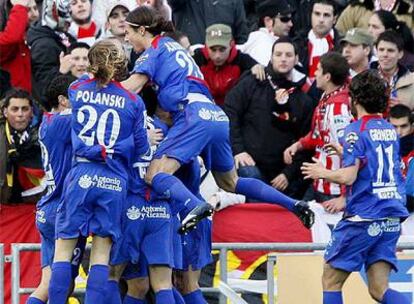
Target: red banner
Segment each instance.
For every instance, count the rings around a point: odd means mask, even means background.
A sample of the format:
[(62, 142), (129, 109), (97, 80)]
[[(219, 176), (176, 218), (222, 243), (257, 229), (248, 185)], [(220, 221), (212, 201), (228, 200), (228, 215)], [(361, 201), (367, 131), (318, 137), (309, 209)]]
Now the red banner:
[[(0, 205), (0, 243), (5, 244), (5, 255), (11, 254), (11, 243), (40, 243), (40, 236), (35, 226), (35, 205), (27, 205)], [(39, 252), (22, 252), (20, 256), (20, 270), (21, 278), (20, 283), (22, 288), (28, 288), (37, 286), (40, 281), (41, 272), (40, 257)], [(5, 263), (5, 304), (11, 304), (11, 263)], [(28, 296), (26, 295), (20, 297), (20, 303), (25, 303)]]

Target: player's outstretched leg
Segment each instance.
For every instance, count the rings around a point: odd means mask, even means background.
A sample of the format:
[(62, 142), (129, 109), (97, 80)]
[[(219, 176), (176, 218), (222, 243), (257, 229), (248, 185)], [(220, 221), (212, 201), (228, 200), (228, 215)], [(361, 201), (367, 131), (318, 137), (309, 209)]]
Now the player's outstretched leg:
[(218, 186), (226, 191), (244, 195), (257, 201), (267, 203), (276, 204), (284, 207), (296, 214), (302, 222), (305, 227), (310, 228), (314, 222), (314, 213), (310, 209), (308, 203), (303, 201), (298, 201), (287, 196), (281, 192), (261, 181), (253, 178), (242, 178), (238, 177), (236, 172), (234, 169), (224, 173), (213, 172), (214, 176)]

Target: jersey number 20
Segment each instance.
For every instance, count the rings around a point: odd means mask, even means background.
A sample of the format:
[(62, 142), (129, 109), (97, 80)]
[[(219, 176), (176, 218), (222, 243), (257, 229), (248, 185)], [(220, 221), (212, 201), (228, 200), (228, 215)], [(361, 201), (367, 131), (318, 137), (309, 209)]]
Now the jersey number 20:
[[(86, 105), (80, 108), (77, 114), (77, 120), (80, 124), (84, 124), (82, 129), (78, 135), (86, 145), (90, 146), (94, 145), (95, 137), (100, 145), (106, 148), (106, 152), (109, 153), (113, 152), (112, 148), (115, 144), (118, 138), (120, 131), (120, 126), (121, 126), (119, 114), (113, 109), (108, 109), (103, 112), (99, 118), (97, 111), (92, 106)], [(112, 127), (110, 131), (109, 139), (105, 141), (105, 136), (108, 126), (107, 126), (110, 115), (112, 118)], [(95, 128), (97, 130), (90, 131)], [(89, 115), (84, 115), (87, 113)]]

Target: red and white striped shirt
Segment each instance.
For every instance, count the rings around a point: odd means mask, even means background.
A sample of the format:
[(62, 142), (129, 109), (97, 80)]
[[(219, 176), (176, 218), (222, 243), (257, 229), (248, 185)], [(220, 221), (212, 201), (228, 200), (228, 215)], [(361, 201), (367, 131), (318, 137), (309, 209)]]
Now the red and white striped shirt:
[[(324, 94), (321, 99), (313, 114), (311, 131), (304, 137), (299, 140), (304, 149), (314, 149), (316, 158), (328, 169), (335, 170), (341, 168), (341, 158), (337, 155), (328, 154), (323, 148), (326, 143), (339, 143), (339, 138), (343, 136), (345, 127), (353, 120), (349, 100), (348, 89), (346, 85), (328, 94)], [(314, 187), (315, 191), (328, 195), (340, 195), (342, 192), (340, 185), (326, 181), (322, 179), (314, 180)]]

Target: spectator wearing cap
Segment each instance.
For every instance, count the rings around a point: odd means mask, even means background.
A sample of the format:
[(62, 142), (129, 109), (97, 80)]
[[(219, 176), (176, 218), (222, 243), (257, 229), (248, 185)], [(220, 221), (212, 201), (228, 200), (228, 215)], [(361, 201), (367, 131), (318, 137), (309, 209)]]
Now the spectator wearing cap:
[(91, 0), (70, 0), (70, 12), (72, 19), (68, 32), (70, 34), (79, 42), (83, 42), (88, 44), (89, 46), (93, 45), (97, 38), (101, 35), (101, 31), (100, 27), (96, 24), (92, 18), (92, 7)]
[(104, 34), (102, 38), (108, 38), (113, 37), (117, 38), (120, 42), (124, 42), (126, 23), (126, 18), (129, 13), (131, 9), (129, 2), (125, 1), (112, 1), (108, 7), (105, 14), (106, 18), (104, 28)]
[(45, 109), (49, 109), (45, 99), (46, 88), (52, 80), (60, 74), (59, 70), (61, 62), (70, 60), (70, 56), (65, 56), (67, 49), (75, 40), (67, 31), (69, 27), (71, 19), (68, 5), (60, 4), (60, 0), (43, 0), (42, 17), (41, 21), (30, 27), (28, 33), (28, 42), (31, 52), (33, 83), (33, 93), (35, 97), (42, 105)]
[(130, 1), (111, 1), (106, 11), (106, 21), (104, 30), (104, 34), (102, 35), (102, 39), (116, 39), (122, 46), (128, 59), (129, 63), (135, 61), (130, 57), (133, 55), (137, 55), (133, 51), (131, 45), (125, 41), (126, 18), (129, 13), (134, 6), (130, 4)]
[(37, 6), (34, 0), (14, 0), (12, 2), (13, 6), (10, 13), (6, 26), (0, 33), (0, 67), (9, 74), (11, 83), (12, 86), (22, 88), (29, 92), (32, 92), (31, 69), (30, 50), (27, 44), (26, 35), (29, 26), (39, 19), (39, 11), (37, 10)]
[(372, 52), (373, 48), (374, 39), (367, 30), (359, 28), (355, 28), (347, 31), (346, 35), (341, 41), (342, 50), (342, 54), (346, 59), (350, 67), (350, 76), (353, 77), (369, 68), (370, 56)]
[(266, 0), (258, 6), (259, 22), (259, 30), (250, 33), (247, 42), (239, 47), (241, 51), (249, 55), (259, 63), (265, 66), (269, 63), (271, 56), (273, 43), (280, 37), (285, 36), (289, 36), (291, 30), (293, 26), (292, 19), (293, 9), (286, 0)]
[(119, 3), (126, 6), (130, 11), (138, 6), (137, 0), (95, 0), (93, 1), (92, 2), (92, 19), (97, 23), (99, 27), (105, 29), (108, 18), (108, 13), (111, 9), (117, 3)]
[(167, 0), (172, 10), (172, 16), (176, 29), (187, 34), (192, 45), (205, 43), (205, 36), (206, 28), (213, 24), (222, 23), (231, 27), (236, 44), (242, 44), (247, 40), (248, 32), (243, 1), (239, 0), (228, 0), (224, 1), (206, 0), (191, 1), (187, 0)]
[[(222, 24), (215, 24), (208, 27), (206, 31), (206, 43), (203, 48), (195, 50), (194, 58), (197, 64), (200, 68), (215, 100), (218, 105), (223, 106), (225, 97), (227, 93), (238, 81), (242, 73), (249, 70), (256, 71), (260, 66), (255, 60), (248, 55), (243, 53), (236, 49), (231, 29), (228, 25)], [(264, 70), (262, 67), (262, 73), (264, 77)]]
[(334, 28), (337, 16), (336, 5), (333, 0), (315, 0), (312, 7), (311, 18), (311, 30), (307, 32), (300, 31), (294, 39), (294, 42), (298, 45), (299, 55), (299, 59), (310, 79), (314, 79), (316, 70), (321, 56), (328, 52), (339, 48), (340, 35)]

